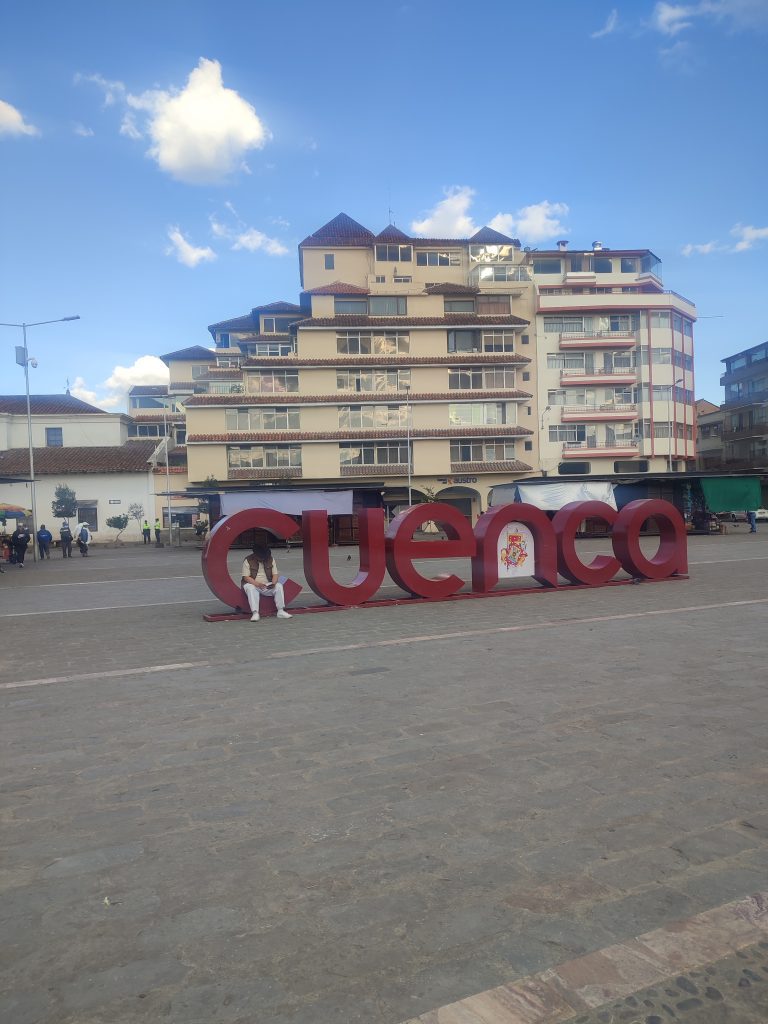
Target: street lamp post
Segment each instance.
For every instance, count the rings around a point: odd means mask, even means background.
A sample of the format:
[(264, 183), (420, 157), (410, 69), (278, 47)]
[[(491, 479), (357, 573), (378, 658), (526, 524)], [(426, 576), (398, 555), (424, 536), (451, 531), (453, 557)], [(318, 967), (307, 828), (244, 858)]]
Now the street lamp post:
[(412, 506), (412, 467), (411, 444), (411, 416), (410, 393), (410, 385), (403, 384), (403, 388), (406, 394), (406, 423), (407, 433), (406, 437), (407, 449), (407, 457), (408, 463), (407, 467), (408, 473), (408, 506)]
[[(29, 356), (27, 342), (27, 328), (55, 323), (74, 321), (80, 319), (79, 315), (47, 321), (28, 323), (8, 323), (0, 322), (0, 326), (4, 326), (22, 329), (23, 337), (23, 347), (16, 347), (16, 362), (24, 367), (25, 379), (28, 437), (30, 491), (33, 528), (36, 534), (39, 525), (37, 519), (36, 504), (32, 426), (29, 379), (29, 365), (37, 367), (37, 361)], [(37, 548), (36, 537), (32, 536), (33, 560), (37, 562)]]
[(169, 439), (167, 419), (167, 407), (164, 403), (164, 421), (166, 476), (166, 500), (169, 536), (169, 548), (173, 547), (172, 534), (171, 505), (169, 458)]

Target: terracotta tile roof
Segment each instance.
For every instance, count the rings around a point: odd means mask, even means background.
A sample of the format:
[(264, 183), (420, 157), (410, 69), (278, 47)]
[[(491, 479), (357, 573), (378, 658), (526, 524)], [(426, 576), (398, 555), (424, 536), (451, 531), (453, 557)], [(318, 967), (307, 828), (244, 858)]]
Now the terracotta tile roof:
[[(104, 416), (110, 414), (69, 394), (55, 394), (51, 395), (30, 395), (30, 410), (32, 415), (97, 414)], [(0, 413), (26, 416), (27, 412), (26, 395), (0, 395)]]
[(447, 282), (427, 284), (424, 290), (428, 294), (433, 295), (475, 295), (480, 293), (480, 288)]
[(520, 241), (505, 235), (491, 228), (484, 226), (477, 231), (474, 235), (470, 237), (469, 242), (473, 244), (491, 244), (512, 245), (520, 248)]
[(308, 236), (301, 242), (299, 246), (337, 246), (342, 245), (357, 246), (366, 246), (372, 244), (374, 237), (372, 232), (342, 212), (327, 223)]
[(197, 345), (162, 355), (160, 359), (166, 363), (170, 360), (205, 360), (209, 359), (215, 363), (215, 351)]
[(209, 325), (208, 330), (212, 334), (217, 330), (245, 331), (250, 330), (258, 330), (258, 322), (251, 312), (244, 315)]
[(168, 385), (133, 385), (128, 392), (128, 396), (145, 396), (149, 397), (168, 396)]
[(451, 473), (488, 473), (511, 472), (524, 472), (531, 471), (532, 467), (519, 460), (511, 460), (507, 461), (487, 462), (473, 462), (451, 463)]
[[(64, 474), (117, 473), (144, 472), (149, 469), (148, 461), (158, 445), (158, 440), (132, 442), (123, 446), (85, 447), (49, 447), (34, 449), (35, 476)], [(0, 474), (15, 475), (27, 475), (29, 471), (28, 449), (11, 449), (0, 453)]]
[(266, 368), (288, 366), (292, 367), (337, 366), (341, 368), (362, 366), (381, 367), (430, 365), (511, 364), (527, 364), (531, 362), (529, 357), (513, 353), (454, 353), (440, 356), (420, 356), (398, 355), (393, 356), (371, 355), (362, 355), (352, 356), (340, 354), (334, 357), (304, 357), (296, 355), (284, 356), (256, 356), (243, 361), (242, 366), (247, 369), (262, 366)]
[(339, 281), (335, 281), (327, 285), (317, 287), (308, 291), (307, 294), (312, 295), (369, 295), (369, 290), (359, 286)]
[(412, 240), (408, 235), (391, 223), (375, 236), (375, 242), (381, 242), (408, 243)]
[(495, 315), (480, 315), (468, 313), (449, 313), (441, 316), (423, 317), (383, 317), (359, 315), (338, 315), (333, 317), (307, 318), (297, 322), (298, 329), (327, 328), (348, 328), (357, 327), (370, 328), (379, 327), (402, 331), (410, 328), (451, 326), (464, 327), (527, 326), (531, 322), (511, 314), (503, 316)]
[[(296, 431), (245, 431), (208, 434), (192, 434), (187, 437), (187, 444), (218, 443), (280, 443), (306, 441), (310, 442), (372, 440), (409, 437), (409, 429), (400, 427), (362, 430), (345, 430), (318, 432)], [(423, 429), (416, 428), (410, 431), (410, 437), (415, 440), (424, 439), (487, 437), (515, 437), (532, 435), (532, 430), (517, 426), (452, 426), (443, 428)]]
[(367, 465), (353, 465), (345, 464), (340, 466), (340, 477), (346, 477), (369, 476), (397, 476), (406, 475), (409, 470), (407, 464)]
[(164, 414), (162, 410), (145, 410), (143, 411), (136, 411), (129, 414), (131, 419), (137, 422), (153, 422), (162, 423), (165, 419), (170, 424), (182, 422), (186, 419), (186, 415), (184, 411), (179, 412), (169, 411)]
[[(242, 407), (262, 404), (281, 406), (292, 404), (310, 405), (315, 404), (350, 404), (350, 400), (354, 395), (354, 404), (373, 402), (387, 404), (387, 396), (398, 394), (394, 392), (352, 393), (339, 392), (329, 395), (304, 395), (293, 392), (270, 392), (268, 393), (247, 393), (227, 395), (195, 395), (186, 400), (186, 406), (221, 406)], [(482, 390), (468, 389), (455, 389), (447, 392), (435, 393), (410, 393), (410, 402), (425, 401), (469, 401), (490, 399), (503, 400), (531, 399), (532, 395), (525, 391), (514, 389)]]
[(252, 313), (254, 317), (258, 314), (267, 313), (274, 314), (283, 313), (287, 314), (298, 313), (300, 314), (306, 311), (299, 305), (282, 300), (279, 300), (274, 302), (252, 308)]

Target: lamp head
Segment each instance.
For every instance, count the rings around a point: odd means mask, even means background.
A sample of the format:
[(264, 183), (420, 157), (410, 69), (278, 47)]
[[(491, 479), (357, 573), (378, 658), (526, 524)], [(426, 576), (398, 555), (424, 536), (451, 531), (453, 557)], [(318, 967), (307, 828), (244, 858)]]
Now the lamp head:
[(29, 362), (33, 369), (38, 367), (38, 363), (37, 359), (33, 357), (29, 361)]

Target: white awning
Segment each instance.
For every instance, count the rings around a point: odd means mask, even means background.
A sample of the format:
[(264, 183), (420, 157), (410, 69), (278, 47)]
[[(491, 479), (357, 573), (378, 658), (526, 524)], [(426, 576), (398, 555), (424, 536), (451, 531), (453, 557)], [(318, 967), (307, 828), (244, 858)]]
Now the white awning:
[(569, 502), (594, 500), (606, 503), (613, 509), (617, 509), (613, 484), (607, 482), (591, 481), (571, 482), (573, 481), (538, 484), (513, 484), (497, 486), (492, 489), (490, 504), (495, 506), (517, 502), (526, 503), (547, 511), (557, 511)]
[(334, 491), (264, 490), (265, 491), (226, 493), (221, 494), (221, 513), (226, 516), (245, 509), (258, 508), (275, 510), (288, 515), (299, 516), (305, 511), (314, 510), (324, 510), (330, 515), (351, 515), (353, 511), (352, 502), (353, 491), (349, 490)]

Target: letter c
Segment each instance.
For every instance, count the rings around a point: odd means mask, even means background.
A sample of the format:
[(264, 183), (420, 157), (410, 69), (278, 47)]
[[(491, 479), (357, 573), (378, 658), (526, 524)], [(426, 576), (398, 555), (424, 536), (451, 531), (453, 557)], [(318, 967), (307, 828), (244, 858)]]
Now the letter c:
[(558, 540), (558, 572), (572, 583), (590, 586), (599, 586), (611, 581), (621, 567), (617, 557), (598, 554), (589, 565), (582, 562), (576, 553), (575, 536), (582, 521), (588, 518), (600, 518), (612, 527), (619, 514), (605, 502), (597, 501), (585, 501), (567, 503), (555, 514), (552, 524)]

